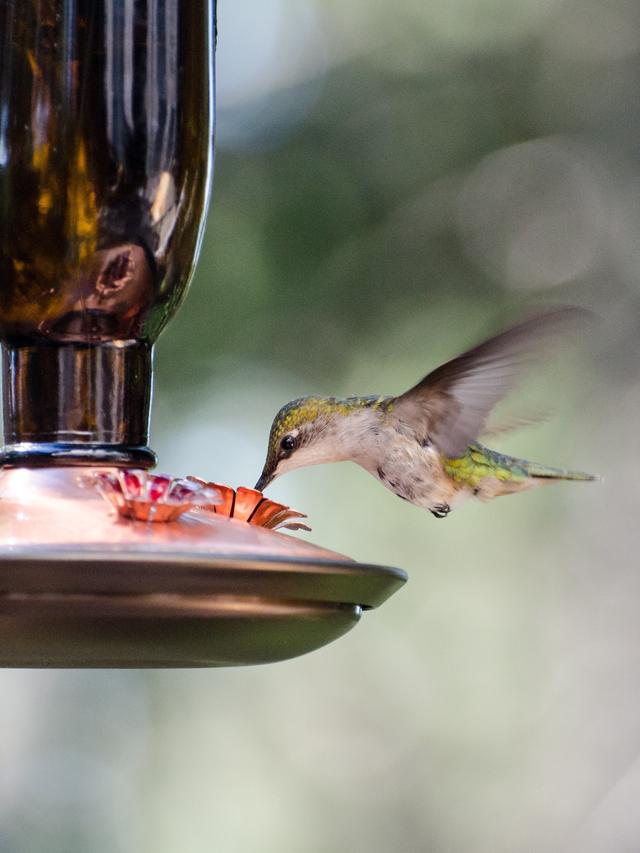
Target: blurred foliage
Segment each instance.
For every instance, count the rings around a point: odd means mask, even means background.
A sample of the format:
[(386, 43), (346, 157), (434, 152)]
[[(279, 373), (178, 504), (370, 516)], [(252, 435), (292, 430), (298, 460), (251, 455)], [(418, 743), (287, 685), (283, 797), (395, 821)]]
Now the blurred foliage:
[[(207, 378), (216, 361), (235, 350), (241, 358), (261, 360), (267, 347), (277, 367), (294, 363), (313, 380), (339, 369), (354, 351), (380, 332), (381, 319), (428, 311), (430, 299), (456, 300), (478, 290), (489, 299), (501, 299), (500, 288), (474, 271), (461, 253), (449, 210), (433, 210), (431, 226), (421, 233), (416, 222), (408, 233), (402, 222), (388, 228), (389, 215), (429, 191), (434, 181), (448, 172), (466, 168), (504, 139), (501, 112), (508, 113), (515, 92), (499, 93), (489, 80), (498, 69), (488, 68), (489, 83), (481, 77), (447, 82), (451, 70), (422, 79), (418, 74), (389, 78), (361, 59), (333, 72), (312, 114), (296, 134), (272, 151), (219, 153), (216, 169), (214, 210), (199, 269), (186, 305), (162, 341), (160, 369), (168, 385), (180, 379), (184, 358), (183, 341), (187, 333), (192, 341), (193, 382)], [(508, 142), (518, 136), (516, 129), (507, 133)], [(306, 349), (304, 361), (299, 358), (301, 345)]]

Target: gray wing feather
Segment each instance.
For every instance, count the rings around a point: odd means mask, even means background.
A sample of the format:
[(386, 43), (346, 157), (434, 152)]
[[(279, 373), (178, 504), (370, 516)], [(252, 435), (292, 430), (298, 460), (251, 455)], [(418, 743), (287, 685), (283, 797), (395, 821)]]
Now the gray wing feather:
[(495, 336), (437, 368), (411, 389), (392, 401), (392, 412), (402, 423), (412, 429), (420, 441), (431, 441), (445, 456), (454, 457), (461, 455), (469, 444), (481, 435), (492, 408), (511, 388), (523, 369), (544, 347), (545, 343), (579, 326), (590, 313), (578, 308), (561, 308), (525, 321)]

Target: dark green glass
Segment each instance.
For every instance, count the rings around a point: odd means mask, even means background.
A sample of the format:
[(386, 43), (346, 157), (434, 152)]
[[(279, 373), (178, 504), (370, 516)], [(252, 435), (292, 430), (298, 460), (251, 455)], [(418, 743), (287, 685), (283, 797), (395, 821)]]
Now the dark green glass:
[(97, 461), (149, 465), (156, 459), (147, 446), (153, 343), (183, 297), (198, 251), (207, 201), (212, 157), (214, 13), (209, 0), (5, 0), (0, 3), (0, 338), (3, 350), (5, 464), (84, 464)]

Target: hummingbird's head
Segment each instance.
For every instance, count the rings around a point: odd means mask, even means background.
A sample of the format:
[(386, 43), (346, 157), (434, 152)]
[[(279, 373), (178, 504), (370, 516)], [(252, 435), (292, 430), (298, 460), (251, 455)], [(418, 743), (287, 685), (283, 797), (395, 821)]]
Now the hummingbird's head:
[(296, 468), (349, 458), (343, 451), (342, 434), (347, 431), (343, 426), (355, 407), (351, 400), (310, 396), (291, 401), (282, 407), (276, 415), (271, 426), (266, 461), (261, 475), (255, 488), (262, 491), (277, 477)]

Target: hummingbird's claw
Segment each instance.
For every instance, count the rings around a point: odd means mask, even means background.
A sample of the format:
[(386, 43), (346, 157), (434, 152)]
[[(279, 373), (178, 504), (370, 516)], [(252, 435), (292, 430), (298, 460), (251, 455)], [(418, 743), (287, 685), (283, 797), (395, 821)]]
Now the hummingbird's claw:
[(445, 503), (435, 505), (429, 509), (433, 516), (439, 519), (446, 518), (451, 511), (451, 507)]

